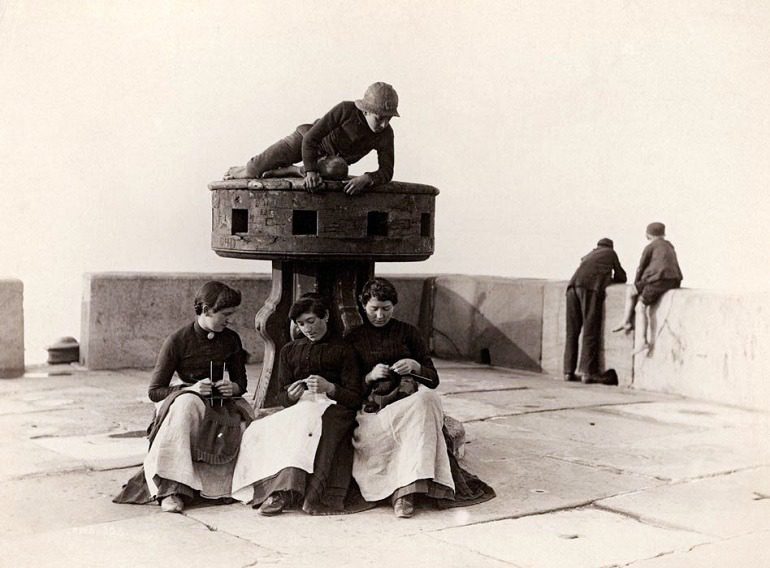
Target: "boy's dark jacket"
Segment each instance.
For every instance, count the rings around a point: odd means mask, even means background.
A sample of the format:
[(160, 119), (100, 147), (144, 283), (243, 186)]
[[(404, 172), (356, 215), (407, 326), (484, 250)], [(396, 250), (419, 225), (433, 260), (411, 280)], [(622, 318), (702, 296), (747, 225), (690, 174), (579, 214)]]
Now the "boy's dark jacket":
[(598, 246), (581, 259), (581, 263), (569, 282), (568, 288), (579, 287), (592, 290), (602, 291), (611, 283), (623, 283), (627, 282), (627, 276), (619, 261), (618, 257), (613, 248), (606, 246)]
[(322, 156), (340, 156), (349, 165), (358, 161), (373, 150), (377, 151), (379, 169), (369, 173), (375, 185), (387, 183), (392, 179), (394, 164), (394, 134), (392, 128), (388, 125), (382, 132), (376, 133), (370, 129), (362, 112), (350, 101), (343, 101), (334, 107), (316, 122), (304, 135), (302, 145), (302, 154), (305, 171), (318, 171), (318, 159)]
[(663, 280), (674, 280), (680, 282), (683, 278), (674, 247), (670, 242), (662, 238), (652, 240), (643, 251), (637, 271), (635, 281), (636, 285), (644, 285), (651, 282), (655, 282)]

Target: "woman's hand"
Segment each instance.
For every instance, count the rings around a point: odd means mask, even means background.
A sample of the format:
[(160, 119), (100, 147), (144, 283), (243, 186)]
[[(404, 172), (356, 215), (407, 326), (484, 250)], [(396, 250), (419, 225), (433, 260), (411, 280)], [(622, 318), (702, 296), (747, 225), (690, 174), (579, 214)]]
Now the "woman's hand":
[(383, 364), (378, 364), (367, 374), (364, 381), (368, 384), (380, 379), (385, 379), (389, 378), (390, 374), (390, 369), (387, 365)]
[(316, 188), (321, 185), (322, 181), (321, 175), (317, 172), (312, 171), (306, 173), (303, 183), (305, 189), (312, 192)]
[(289, 399), (293, 401), (296, 401), (300, 399), (306, 389), (306, 387), (303, 380), (298, 380), (293, 383), (288, 387), (287, 392)]
[(309, 392), (314, 393), (332, 393), (334, 389), (334, 384), (328, 381), (323, 377), (319, 375), (310, 375), (305, 379)]
[(193, 385), (182, 390), (184, 390), (197, 393), (204, 397), (209, 397), (212, 393), (212, 384), (210, 379), (207, 378), (197, 382)]
[(357, 194), (367, 187), (372, 185), (372, 178), (368, 174), (364, 174), (359, 176), (354, 177), (348, 181), (344, 187), (345, 194), (352, 195)]
[(221, 396), (227, 397), (231, 397), (240, 395), (240, 388), (238, 384), (230, 381), (221, 380), (213, 385)]
[(390, 369), (400, 375), (404, 375), (412, 373), (419, 374), (421, 369), (421, 365), (414, 359), (404, 358), (391, 365)]

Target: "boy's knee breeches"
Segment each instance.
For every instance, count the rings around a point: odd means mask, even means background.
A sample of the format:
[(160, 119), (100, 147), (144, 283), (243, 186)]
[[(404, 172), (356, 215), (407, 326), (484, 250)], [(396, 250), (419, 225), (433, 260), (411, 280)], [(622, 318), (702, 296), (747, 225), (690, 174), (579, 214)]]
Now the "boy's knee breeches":
[(648, 306), (655, 304), (666, 291), (680, 287), (680, 282), (677, 280), (659, 280), (637, 286), (640, 298), (643, 305)]
[(261, 177), (263, 173), (272, 169), (289, 166), (302, 160), (302, 142), (303, 136), (299, 126), (296, 131), (289, 135), (283, 138), (249, 160), (247, 164), (247, 170), (250, 176), (257, 178)]

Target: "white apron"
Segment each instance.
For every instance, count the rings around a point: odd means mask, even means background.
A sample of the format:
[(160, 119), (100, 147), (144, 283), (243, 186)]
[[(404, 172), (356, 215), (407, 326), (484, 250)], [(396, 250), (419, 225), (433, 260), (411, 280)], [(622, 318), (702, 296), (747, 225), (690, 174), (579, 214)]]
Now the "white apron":
[(232, 497), (243, 502), (249, 502), (253, 496), (252, 484), (273, 476), (285, 468), (296, 468), (313, 474), (314, 461), (322, 430), (322, 416), (328, 407), (336, 402), (322, 394), (316, 395), (306, 392), (296, 404), (272, 415), (252, 422), (243, 434), (240, 451), (235, 466), (232, 482)]

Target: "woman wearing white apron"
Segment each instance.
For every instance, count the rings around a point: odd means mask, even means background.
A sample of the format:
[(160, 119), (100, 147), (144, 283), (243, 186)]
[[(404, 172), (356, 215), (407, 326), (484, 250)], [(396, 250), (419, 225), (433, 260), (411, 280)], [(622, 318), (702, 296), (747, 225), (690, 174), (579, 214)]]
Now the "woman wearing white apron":
[(149, 430), (150, 448), (141, 469), (128, 483), (114, 501), (120, 503), (147, 503), (157, 499), (165, 512), (180, 512), (196, 497), (215, 499), (229, 496), (233, 470), (242, 432), (254, 416), (250, 405), (240, 397), (246, 390), (247, 380), (245, 365), (246, 356), (238, 333), (228, 328), (229, 321), (241, 303), (241, 293), (220, 282), (210, 281), (199, 289), (194, 300), (195, 320), (181, 327), (167, 338), (161, 348), (148, 390), (149, 398), (156, 403), (156, 416)]
[(391, 499), (396, 517), (407, 518), (414, 514), (415, 497), (419, 494), (443, 508), (479, 503), (495, 497), (493, 490), (461, 467), (447, 449), (441, 400), (434, 390), (439, 385), (439, 377), (419, 330), (411, 325), (393, 318), (398, 295), (393, 283), (383, 278), (376, 278), (366, 282), (359, 298), (366, 317), (363, 325), (353, 330), (345, 339), (354, 347), (364, 377), (366, 400), (363, 410), (357, 416), (358, 425), (353, 438), (354, 449), (353, 475), (365, 500), (371, 502)]
[(280, 353), (278, 378), (281, 387), (278, 399), (284, 410), (252, 423), (244, 433), (233, 477), (232, 496), (257, 508), (261, 515), (274, 515), (295, 504), (311, 515), (342, 512), (351, 480), (352, 452), (351, 438), (357, 410), (361, 403), (361, 388), (356, 360), (352, 349), (328, 329), (329, 310), (319, 297), (302, 297), (291, 306), (290, 318), (301, 332), (302, 337), (284, 346)]

